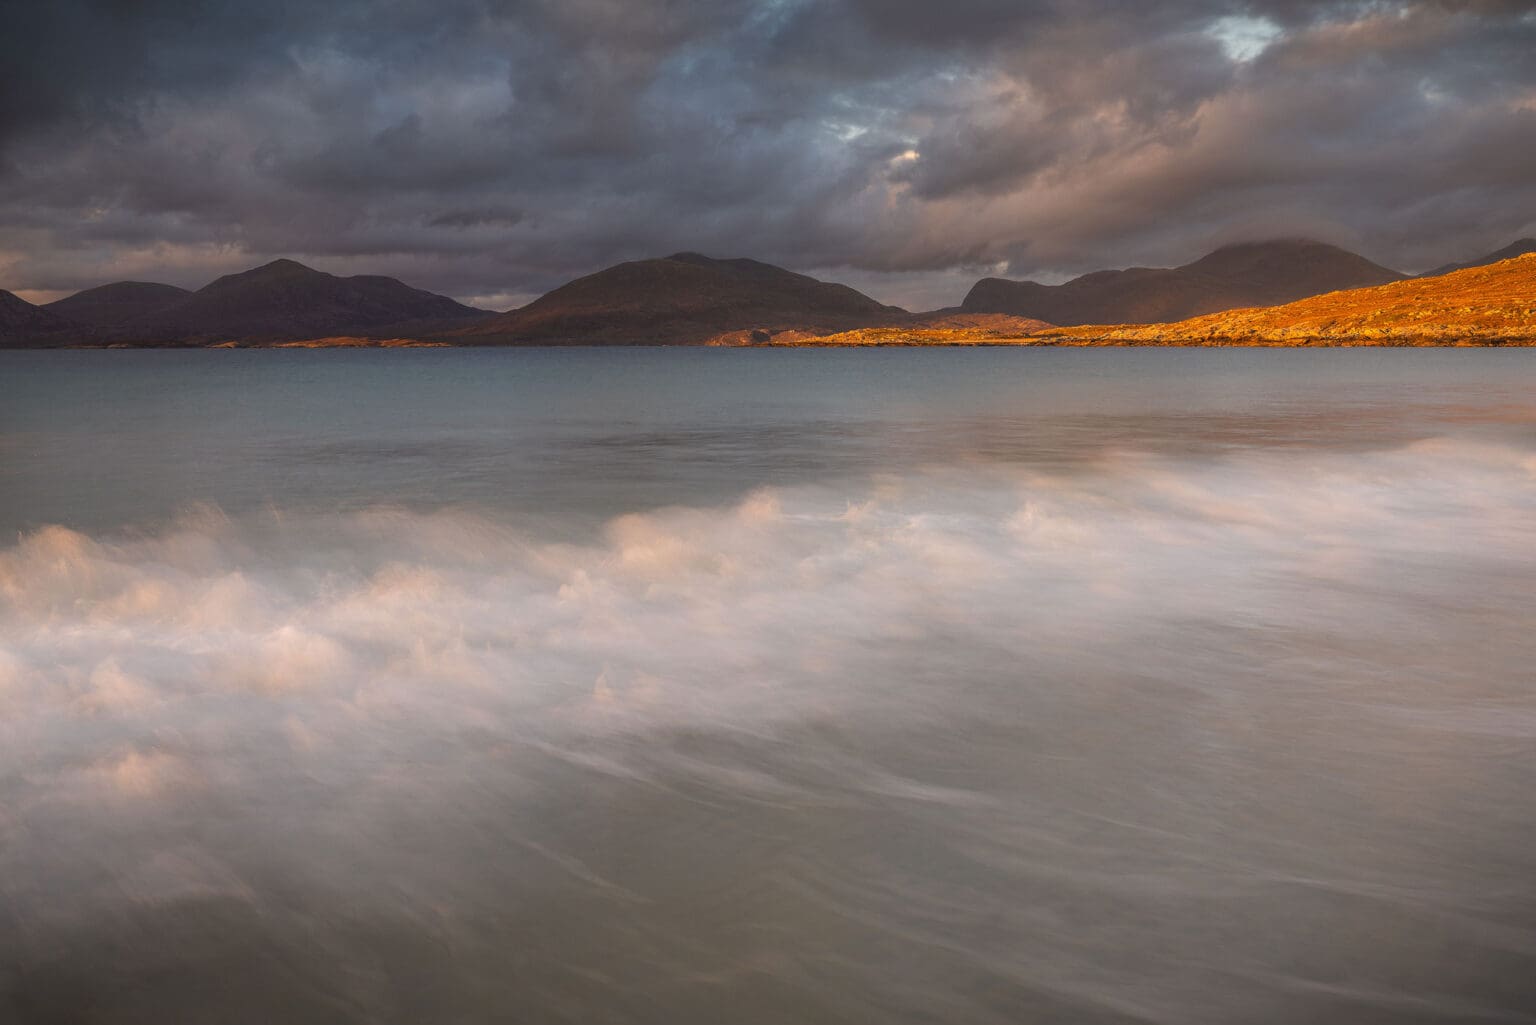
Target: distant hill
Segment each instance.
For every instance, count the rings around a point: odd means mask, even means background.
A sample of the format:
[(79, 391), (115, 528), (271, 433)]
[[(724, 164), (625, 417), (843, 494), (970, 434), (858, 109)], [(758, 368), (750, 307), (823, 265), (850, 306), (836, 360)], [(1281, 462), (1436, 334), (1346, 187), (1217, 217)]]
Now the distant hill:
[(991, 278), (979, 280), (961, 304), (964, 311), (1001, 313), (1040, 319), (1056, 325), (1113, 324), (1170, 322), (1228, 309), (1279, 304), (1336, 290), (1380, 285), (1405, 276), (1338, 247), (1308, 240), (1279, 240), (1226, 246), (1190, 264), (1171, 269), (1135, 268), (1091, 273), (1058, 286)]
[(911, 318), (907, 311), (883, 305), (848, 286), (828, 283), (750, 259), (712, 259), (692, 252), (626, 263), (571, 281), (521, 308), (456, 333), (449, 339), (457, 344), (700, 344), (738, 334), (743, 342), (789, 330), (818, 333), (901, 322)]
[(1128, 326), (1091, 326), (1042, 332), (1042, 340), (1062, 344), (1237, 345), (1366, 345), (1536, 344), (1536, 257), (1535, 253), (1484, 266), (1455, 271), (1444, 275), (1403, 280), (1381, 286), (1331, 293), (1275, 307), (1226, 311), (1171, 324)]
[(93, 332), (44, 308), (36, 306), (7, 291), (0, 290), (0, 347), (47, 347), (95, 341)]
[(451, 330), (494, 316), (488, 312), (465, 306), (443, 296), (410, 287), (395, 279), (381, 276), (340, 277), (315, 270), (291, 260), (281, 259), (248, 271), (222, 277), (175, 303), (111, 327), (111, 336), (121, 341), (144, 342), (214, 343), (225, 341), (287, 341), (329, 336), (394, 337)]
[(76, 322), (101, 327), (114, 327), (167, 308), (192, 295), (190, 291), (170, 285), (144, 282), (124, 281), (91, 288), (46, 305), (44, 309)]
[(1448, 264), (1425, 273), (1424, 277), (1436, 276), (1460, 270), (1483, 266), (1529, 253), (1536, 252), (1536, 239), (1526, 238), (1517, 241), (1495, 252), (1481, 258), (1461, 263)]

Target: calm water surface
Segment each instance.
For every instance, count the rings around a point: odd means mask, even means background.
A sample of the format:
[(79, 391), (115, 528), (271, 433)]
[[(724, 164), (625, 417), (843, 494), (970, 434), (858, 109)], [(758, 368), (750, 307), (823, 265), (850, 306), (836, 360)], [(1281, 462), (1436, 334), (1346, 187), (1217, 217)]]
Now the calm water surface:
[(0, 352), (0, 1022), (219, 1023), (1536, 1022), (1536, 350), (766, 350)]

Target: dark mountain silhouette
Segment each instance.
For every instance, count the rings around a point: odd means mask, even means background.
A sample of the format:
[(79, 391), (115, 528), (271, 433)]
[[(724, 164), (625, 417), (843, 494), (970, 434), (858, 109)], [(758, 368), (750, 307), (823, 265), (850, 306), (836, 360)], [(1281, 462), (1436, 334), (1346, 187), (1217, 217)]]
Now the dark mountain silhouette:
[(1485, 266), (1536, 251), (1536, 239), (1526, 238), (1517, 241), (1495, 252), (1471, 261), (1448, 264), (1427, 272), (1420, 276), (1427, 277), (1437, 276), (1456, 271)]
[(1332, 291), (1381, 285), (1405, 276), (1340, 248), (1308, 240), (1278, 240), (1226, 246), (1192, 263), (1172, 269), (1146, 268), (1095, 272), (1057, 286), (992, 278), (977, 281), (961, 306), (967, 312), (1005, 313), (1064, 325), (1152, 323), (1169, 322), (1237, 308), (1275, 305)]
[(454, 334), (451, 339), (459, 344), (700, 344), (734, 334), (765, 336), (787, 330), (825, 332), (906, 321), (911, 315), (899, 308), (886, 306), (845, 285), (828, 283), (750, 259), (712, 259), (692, 252), (667, 257), (624, 263), (565, 284), (523, 307)]
[(75, 322), (102, 327), (113, 327), (169, 307), (191, 295), (188, 290), (165, 284), (125, 281), (91, 288), (46, 305), (45, 309)]
[(281, 259), (252, 270), (222, 277), (171, 305), (113, 327), (109, 333), (121, 341), (199, 343), (230, 341), (285, 341), (330, 336), (387, 337), (445, 331), (470, 324), (494, 315), (456, 302), (446, 297), (410, 287), (395, 279), (381, 276), (339, 277), (310, 268), (291, 260)]
[(34, 305), (7, 291), (0, 290), (0, 347), (47, 347), (94, 341), (94, 332), (43, 308)]

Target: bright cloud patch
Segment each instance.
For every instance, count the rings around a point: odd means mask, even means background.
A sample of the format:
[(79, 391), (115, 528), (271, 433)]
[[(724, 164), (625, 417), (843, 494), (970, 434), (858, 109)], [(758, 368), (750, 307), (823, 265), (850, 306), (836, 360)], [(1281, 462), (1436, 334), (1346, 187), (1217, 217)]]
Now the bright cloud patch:
[(1241, 63), (1251, 61), (1258, 57), (1283, 35), (1282, 28), (1267, 18), (1242, 15), (1233, 15), (1217, 19), (1207, 30), (1207, 34), (1218, 41), (1227, 57), (1233, 61)]

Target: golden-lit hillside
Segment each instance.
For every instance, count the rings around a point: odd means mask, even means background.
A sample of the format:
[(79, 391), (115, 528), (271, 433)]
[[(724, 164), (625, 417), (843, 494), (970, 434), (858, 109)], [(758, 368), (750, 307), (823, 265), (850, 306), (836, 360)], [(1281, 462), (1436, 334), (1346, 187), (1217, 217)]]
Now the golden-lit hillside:
[(785, 332), (771, 336), (771, 344), (781, 346), (895, 346), (1016, 344), (1054, 326), (1043, 321), (1004, 314), (962, 312), (919, 316), (909, 324), (898, 326), (872, 326), (825, 335), (802, 332)]
[(1536, 252), (1511, 259), (1437, 276), (1403, 280), (1379, 286), (1334, 292), (1278, 306), (1237, 309), (1172, 323), (1054, 327), (1037, 320), (999, 315), (940, 315), (902, 326), (876, 326), (827, 335), (793, 332), (772, 335), (771, 344), (809, 346), (923, 345), (1388, 345), (1536, 345)]
[(1274, 345), (1381, 345), (1536, 344), (1536, 257), (1536, 253), (1430, 278), (1409, 279), (1375, 287), (1335, 292), (1279, 306), (1233, 310), (1169, 324), (1060, 328), (1043, 332), (1040, 340), (1068, 344)]

